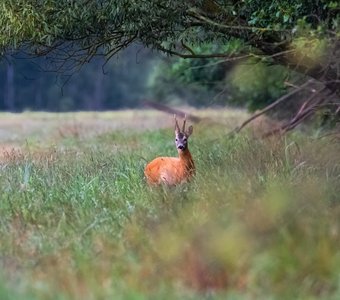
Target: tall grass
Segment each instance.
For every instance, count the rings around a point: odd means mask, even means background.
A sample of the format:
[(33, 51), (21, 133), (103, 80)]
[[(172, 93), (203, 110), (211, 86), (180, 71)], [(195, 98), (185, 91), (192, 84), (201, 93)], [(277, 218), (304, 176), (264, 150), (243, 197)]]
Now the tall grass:
[(143, 132), (112, 131), (84, 140), (71, 140), (72, 147), (56, 147), (32, 150), (23, 154), (10, 153), (1, 164), (0, 181), (0, 272), (1, 276), (0, 299), (255, 299), (338, 299), (340, 295), (340, 198), (340, 144), (324, 139), (316, 140), (298, 133), (278, 140), (263, 141), (250, 138), (245, 135), (227, 137), (222, 129), (209, 129), (203, 125), (197, 127), (190, 142), (190, 148), (196, 163), (197, 175), (191, 183), (172, 188), (150, 188), (145, 183), (142, 172), (146, 162), (159, 155), (175, 155), (172, 130), (162, 129)]

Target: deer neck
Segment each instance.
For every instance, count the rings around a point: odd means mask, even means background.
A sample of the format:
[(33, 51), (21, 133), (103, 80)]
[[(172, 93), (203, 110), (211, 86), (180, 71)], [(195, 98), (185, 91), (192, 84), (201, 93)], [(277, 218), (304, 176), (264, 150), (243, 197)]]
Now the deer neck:
[(188, 167), (186, 168), (194, 168), (194, 164), (193, 159), (190, 152), (188, 148), (183, 151), (182, 150), (178, 150), (179, 159)]

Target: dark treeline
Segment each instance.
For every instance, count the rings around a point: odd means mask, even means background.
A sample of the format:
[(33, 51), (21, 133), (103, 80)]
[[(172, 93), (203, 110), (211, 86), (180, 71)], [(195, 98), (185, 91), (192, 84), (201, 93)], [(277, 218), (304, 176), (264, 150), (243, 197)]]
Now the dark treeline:
[(18, 112), (26, 110), (68, 111), (75, 110), (103, 110), (125, 108), (138, 106), (147, 93), (147, 86), (148, 74), (151, 70), (152, 62), (157, 59), (157, 55), (137, 46), (128, 48), (117, 57), (113, 58), (105, 65), (105, 57), (99, 57), (82, 66), (80, 70), (73, 69), (59, 73), (51, 61), (41, 58), (33, 58), (26, 57), (22, 54), (0, 60), (0, 110)]

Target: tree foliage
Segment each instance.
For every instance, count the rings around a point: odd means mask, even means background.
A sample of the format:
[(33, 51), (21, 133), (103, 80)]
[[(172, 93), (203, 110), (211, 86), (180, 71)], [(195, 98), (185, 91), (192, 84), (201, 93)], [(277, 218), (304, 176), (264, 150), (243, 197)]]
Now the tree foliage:
[[(0, 17), (0, 25), (3, 30), (0, 34), (0, 45), (3, 51), (25, 46), (27, 51), (40, 55), (54, 51), (55, 55), (65, 58), (71, 58), (85, 62), (94, 55), (104, 53), (109, 58), (132, 42), (139, 41), (145, 45), (172, 54), (177, 54), (183, 57), (205, 56), (224, 57), (232, 55), (224, 52), (220, 53), (195, 54), (190, 46), (210, 42), (225, 44), (233, 38), (241, 39), (248, 47), (245, 51), (252, 51), (257, 54), (269, 56), (277, 62), (296, 66), (299, 58), (298, 69), (308, 71), (317, 77), (318, 68), (330, 54), (339, 55), (333, 51), (338, 50), (340, 21), (338, 2), (325, 0), (313, 1), (261, 1), (257, 0), (235, 1), (226, 0), (172, 1), (83, 0), (5, 0), (1, 2)], [(324, 50), (321, 57), (316, 57), (311, 54), (301, 57), (301, 41), (306, 45), (322, 43)], [(335, 66), (330, 66), (333, 72)], [(328, 76), (333, 76), (330, 71)]]

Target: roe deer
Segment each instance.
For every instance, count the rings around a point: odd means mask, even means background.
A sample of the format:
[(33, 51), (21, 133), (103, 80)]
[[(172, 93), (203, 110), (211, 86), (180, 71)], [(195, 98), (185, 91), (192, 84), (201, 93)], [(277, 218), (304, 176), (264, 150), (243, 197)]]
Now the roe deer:
[(175, 141), (176, 147), (178, 151), (178, 157), (158, 157), (151, 161), (145, 168), (144, 173), (146, 177), (147, 181), (149, 185), (157, 185), (162, 184), (169, 185), (176, 185), (189, 180), (195, 173), (195, 167), (193, 159), (190, 152), (188, 148), (188, 140), (189, 136), (193, 133), (193, 126), (191, 126), (185, 131), (186, 117), (184, 119), (183, 123), (182, 132), (180, 129), (175, 114), (174, 118), (175, 122)]

